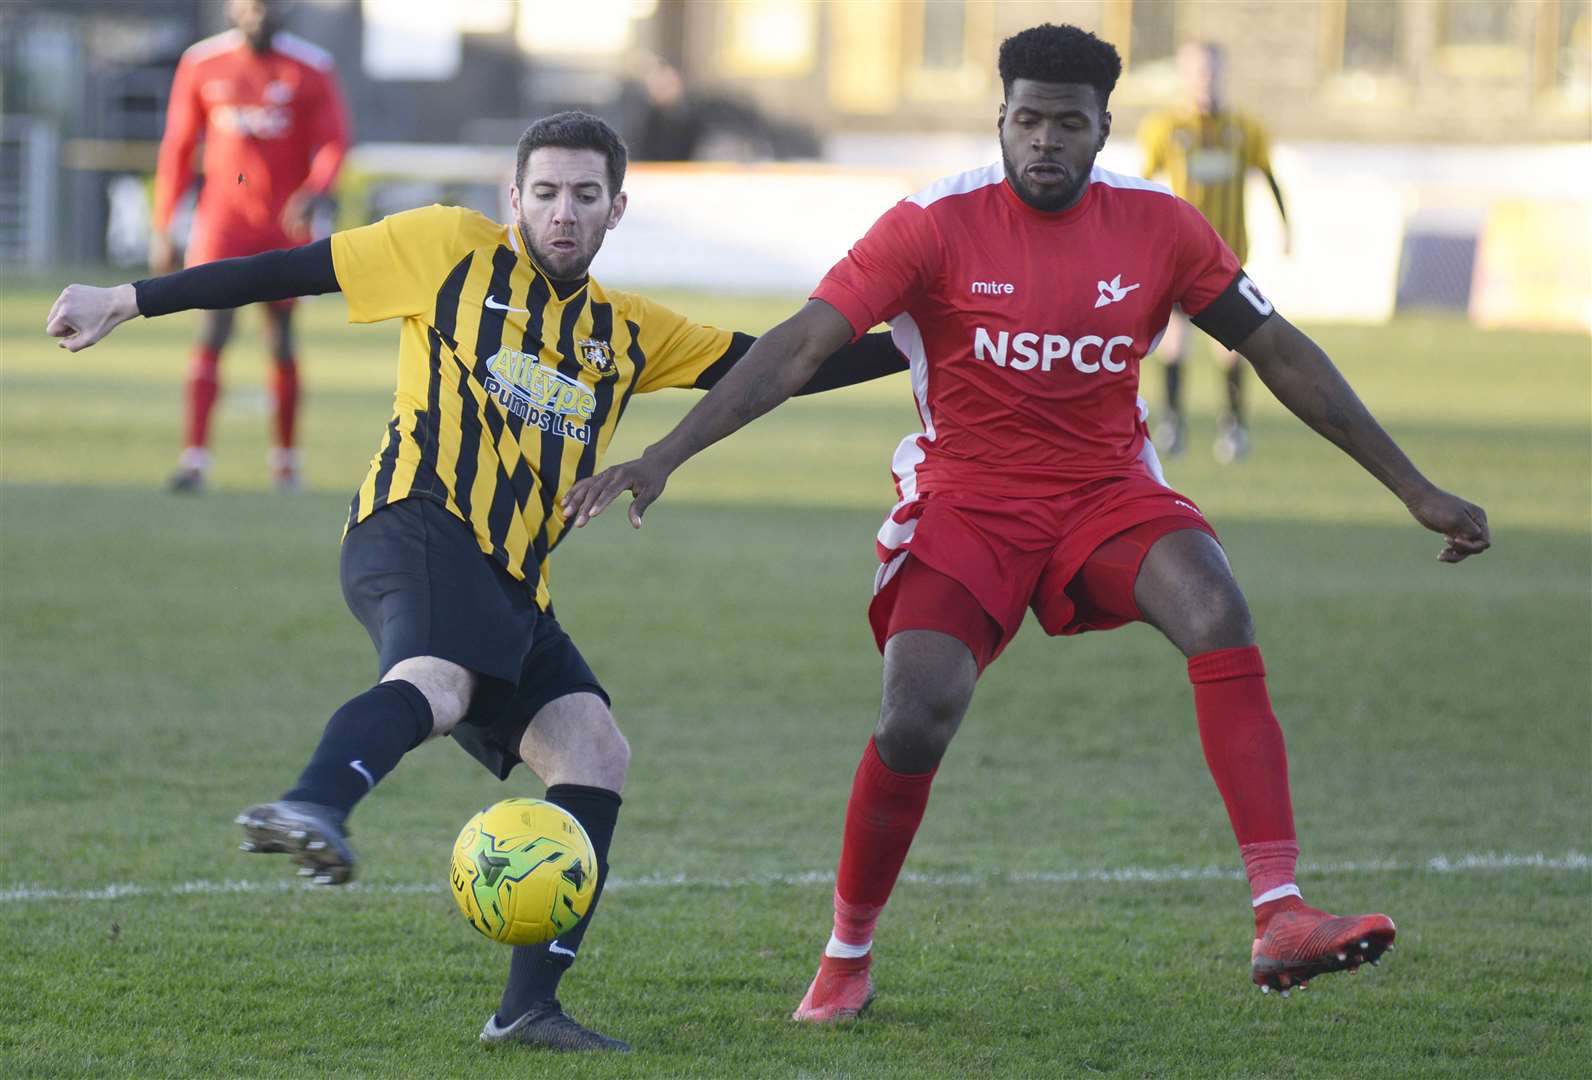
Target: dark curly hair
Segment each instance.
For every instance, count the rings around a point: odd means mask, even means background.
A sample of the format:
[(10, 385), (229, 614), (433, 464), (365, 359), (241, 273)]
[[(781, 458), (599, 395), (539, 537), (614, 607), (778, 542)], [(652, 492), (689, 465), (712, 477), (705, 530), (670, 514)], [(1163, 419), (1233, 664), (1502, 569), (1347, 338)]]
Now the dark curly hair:
[(515, 185), (522, 188), (529, 155), (536, 149), (546, 147), (595, 150), (603, 154), (606, 160), (610, 199), (621, 191), (627, 167), (628, 153), (624, 141), (612, 127), (600, 118), (582, 111), (572, 110), (558, 113), (539, 119), (526, 129), (518, 141), (516, 155)]
[(1005, 94), (1009, 96), (1014, 79), (1025, 79), (1049, 83), (1080, 83), (1090, 85), (1097, 91), (1101, 109), (1105, 108), (1122, 70), (1121, 58), (1113, 45), (1078, 27), (1045, 23), (1022, 31), (1004, 40), (1000, 46), (998, 67)]

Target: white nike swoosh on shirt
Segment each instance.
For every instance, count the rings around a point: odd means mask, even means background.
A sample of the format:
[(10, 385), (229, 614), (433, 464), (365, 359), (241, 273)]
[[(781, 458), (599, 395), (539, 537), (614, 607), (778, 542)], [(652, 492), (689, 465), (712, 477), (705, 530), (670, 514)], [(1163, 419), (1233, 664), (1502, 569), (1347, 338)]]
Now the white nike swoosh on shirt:
[(528, 309), (512, 307), (499, 302), (492, 296), (488, 295), (485, 299), (484, 303), (487, 308), (499, 311), (528, 313)]

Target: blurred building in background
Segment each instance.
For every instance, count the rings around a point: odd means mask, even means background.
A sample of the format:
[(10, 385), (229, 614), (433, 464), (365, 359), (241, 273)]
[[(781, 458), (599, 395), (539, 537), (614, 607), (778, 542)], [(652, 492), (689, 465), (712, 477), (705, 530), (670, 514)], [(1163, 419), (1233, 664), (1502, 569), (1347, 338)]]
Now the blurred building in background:
[[(825, 165), (635, 168), (627, 243), (603, 257), (606, 276), (639, 284), (787, 290), (804, 288), (893, 200), (931, 177), (993, 160), (997, 45), (1008, 34), (1042, 21), (1076, 23), (1116, 43), (1126, 70), (1112, 104), (1117, 133), (1101, 162), (1124, 172), (1138, 167), (1130, 136), (1143, 114), (1176, 100), (1175, 49), (1193, 39), (1226, 46), (1230, 97), (1266, 122), (1295, 220), (1294, 258), (1280, 258), (1272, 219), (1256, 214), (1252, 263), (1292, 310), (1321, 317), (1383, 319), (1400, 306), (1462, 307), (1479, 319), (1505, 321), (1524, 304), (1548, 311), (1538, 321), (1592, 325), (1587, 191), (1592, 190), (1592, 8), (1583, 0), (826, 0), (294, 0), (286, 25), (335, 54), (351, 105), (357, 142), (343, 181), (341, 225), (438, 198), (501, 214), (509, 147), (530, 119), (562, 107), (583, 106), (611, 119), (644, 158), (723, 163), (803, 160)], [(32, 265), (136, 257), (145, 244), (138, 215), (176, 59), (188, 44), (225, 28), (224, 6), (207, 0), (8, 0), (0, 12), (0, 262)]]
[(800, 0), (730, 0), (686, 5), (681, 65), (701, 78), (739, 89), (770, 108), (778, 107), (826, 131), (988, 131), (990, 95), (998, 92), (994, 55), (1002, 38), (1039, 21), (1071, 22), (1116, 43), (1126, 68), (1112, 105), (1119, 125), (1134, 125), (1145, 110), (1170, 103), (1179, 94), (1173, 56), (1182, 42), (1207, 39), (1226, 46), (1232, 97), (1264, 105), (1269, 128), (1280, 138), (1464, 142), (1587, 138), (1592, 80), (1588, 57), (1592, 17), (1584, 0), (1409, 0), (1068, 0), (1061, 2), (954, 0), (838, 0), (816, 5)]

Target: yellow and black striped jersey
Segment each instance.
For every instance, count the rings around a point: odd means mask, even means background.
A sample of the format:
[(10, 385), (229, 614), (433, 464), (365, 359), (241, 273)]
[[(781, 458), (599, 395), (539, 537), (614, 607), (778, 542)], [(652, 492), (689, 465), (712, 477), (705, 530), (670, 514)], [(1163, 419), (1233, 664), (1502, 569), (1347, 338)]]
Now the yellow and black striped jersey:
[(1145, 118), (1139, 131), (1144, 177), (1165, 174), (1175, 195), (1195, 205), (1237, 255), (1241, 264), (1247, 257), (1244, 188), (1249, 169), (1261, 170), (1276, 191), (1269, 155), (1269, 140), (1263, 128), (1248, 116), (1227, 110), (1206, 116), (1191, 108), (1164, 111)]
[(593, 279), (562, 299), (532, 259), (518, 230), (466, 209), (433, 205), (332, 235), (332, 262), (353, 323), (402, 318), (394, 414), (350, 509), (350, 528), (387, 504), (414, 497), (434, 499), (471, 526), (481, 550), (534, 589), (539, 607), (549, 604), (547, 557), (566, 531), (558, 501), (576, 479), (592, 476), (633, 393), (691, 385), (727, 352), (732, 333), (697, 324), (643, 297), (604, 289)]

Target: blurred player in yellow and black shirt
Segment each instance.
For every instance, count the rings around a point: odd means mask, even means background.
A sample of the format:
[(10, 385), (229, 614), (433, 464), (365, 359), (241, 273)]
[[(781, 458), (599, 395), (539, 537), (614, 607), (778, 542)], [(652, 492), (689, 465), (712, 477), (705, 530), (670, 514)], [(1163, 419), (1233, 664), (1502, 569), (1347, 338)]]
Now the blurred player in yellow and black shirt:
[[(335, 712), (296, 786), (278, 800), (244, 810), (245, 850), (288, 853), (317, 883), (340, 884), (353, 876), (345, 820), (354, 805), (409, 751), (434, 734), (449, 734), (502, 779), (522, 760), (549, 785), (545, 796), (579, 820), (592, 841), (597, 867), (570, 866), (565, 876), (598, 874), (597, 897), (577, 927), (545, 945), (515, 948), (501, 1004), (479, 1035), (487, 1043), (519, 1042), (565, 1050), (626, 1050), (625, 1044), (584, 1028), (564, 1013), (555, 996), (599, 900), (630, 755), (601, 685), (552, 612), (546, 558), (566, 532), (559, 498), (577, 478), (593, 474), (632, 395), (670, 387), (710, 387), (746, 352), (751, 337), (698, 325), (640, 296), (606, 290), (586, 274), (592, 259), (624, 213), (625, 146), (611, 127), (584, 113), (564, 113), (533, 123), (518, 144), (507, 226), (453, 206), (415, 210), (299, 248), (222, 261), (108, 290), (69, 285), (51, 311), (47, 329), (73, 351), (89, 346), (127, 318), (341, 291), (353, 322), (402, 319), (394, 413), (352, 507), (340, 557), (344, 597), (376, 645), (382, 681)], [(831, 357), (803, 391), (836, 388), (907, 368), (886, 334), (868, 335)]]
[[(1244, 192), (1249, 170), (1259, 171), (1269, 184), (1283, 222), (1286, 248), (1287, 222), (1282, 195), (1271, 166), (1267, 133), (1256, 120), (1229, 107), (1223, 95), (1224, 57), (1219, 45), (1191, 42), (1178, 52), (1178, 68), (1187, 99), (1183, 106), (1153, 114), (1144, 120), (1139, 131), (1144, 177), (1164, 176), (1177, 196), (1195, 205), (1242, 262), (1248, 258)], [(1175, 312), (1158, 351), (1166, 376), (1166, 415), (1156, 429), (1155, 442), (1170, 457), (1184, 450), (1186, 422), (1181, 393), (1181, 367), (1190, 337), (1186, 318)], [(1226, 373), (1227, 410), (1221, 421), (1215, 450), (1218, 460), (1229, 463), (1248, 452), (1248, 435), (1242, 411), (1242, 357), (1229, 350), (1219, 358)]]

